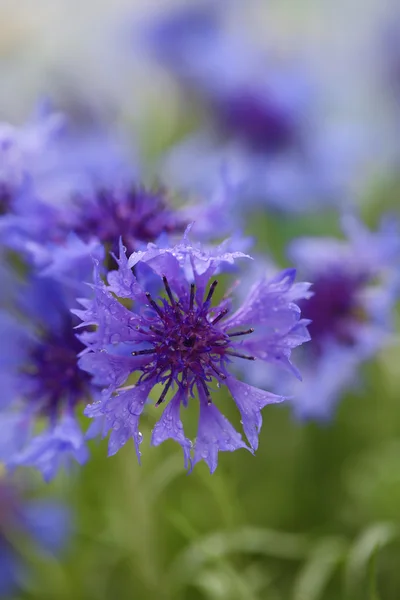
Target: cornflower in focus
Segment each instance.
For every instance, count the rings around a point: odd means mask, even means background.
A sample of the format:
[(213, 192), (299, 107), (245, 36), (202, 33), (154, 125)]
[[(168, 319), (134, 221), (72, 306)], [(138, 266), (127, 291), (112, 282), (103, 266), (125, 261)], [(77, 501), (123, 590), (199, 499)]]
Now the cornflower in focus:
[(0, 478), (0, 596), (8, 597), (22, 587), (28, 571), (28, 564), (26, 564), (26, 556), (21, 555), (17, 541), (21, 544), (21, 536), (24, 541), (28, 539), (41, 549), (52, 554), (58, 554), (67, 539), (70, 522), (70, 515), (64, 506), (55, 502), (46, 500), (25, 500), (21, 495), (21, 489), (2, 474)]
[(385, 218), (377, 232), (370, 232), (356, 217), (345, 217), (343, 221), (343, 228), (348, 240), (329, 238), (301, 238), (291, 243), (290, 258), (303, 266), (303, 274), (313, 282), (311, 298), (299, 301), (303, 316), (311, 321), (309, 326), (311, 341), (303, 351), (302, 357), (303, 387), (294, 391), (292, 403), (297, 417), (325, 420), (330, 418), (337, 403), (346, 389), (354, 386), (359, 368), (362, 363), (373, 358), (386, 345), (394, 340), (393, 324), (394, 306), (399, 296), (399, 272), (400, 238), (395, 224)]
[(200, 131), (177, 145), (166, 157), (165, 175), (176, 186), (190, 189), (197, 188), (208, 193), (215, 188), (222, 165), (227, 165), (241, 189), (240, 200), (266, 204), (278, 210), (302, 210), (340, 202), (347, 197), (354, 173), (354, 142), (340, 126), (331, 127), (326, 121), (320, 93), (303, 67), (296, 65), (278, 64), (267, 57), (244, 38), (225, 29), (226, 2), (196, 2), (158, 17), (148, 27), (144, 43), (160, 64), (175, 76), (189, 100), (186, 105), (191, 108), (196, 101), (206, 118)]
[[(168, 404), (152, 432), (151, 444), (156, 445), (171, 437), (183, 447), (185, 467), (204, 459), (212, 473), (217, 468), (218, 451), (233, 451), (240, 448), (256, 451), (262, 421), (261, 410), (267, 404), (280, 402), (283, 398), (239, 381), (232, 372), (235, 362), (260, 360), (295, 370), (290, 361), (291, 349), (309, 339), (307, 329), (294, 300), (303, 297), (309, 284), (294, 284), (295, 270), (287, 270), (270, 280), (264, 278), (255, 282), (241, 308), (233, 311), (229, 294), (216, 303), (215, 294), (219, 285), (215, 275), (225, 266), (240, 258), (249, 258), (241, 252), (226, 252), (223, 247), (210, 251), (192, 245), (186, 233), (181, 243), (174, 247), (162, 249), (150, 244), (147, 251), (133, 253), (128, 260), (121, 242), (118, 270), (108, 273), (108, 286), (97, 276), (94, 286), (95, 298), (92, 303), (84, 302), (84, 309), (75, 311), (85, 325), (96, 325), (98, 329), (87, 337), (88, 351), (81, 358), (81, 367), (94, 375), (94, 383), (104, 387), (101, 399), (86, 408), (86, 414), (96, 419), (96, 426), (105, 436), (110, 430), (109, 455), (114, 454), (132, 437), (139, 458), (142, 436), (139, 430), (139, 420), (154, 386), (162, 385), (155, 405)], [(212, 395), (213, 386), (226, 386), (239, 409), (249, 447), (213, 402)], [(180, 412), (196, 395), (199, 399), (200, 413), (197, 437), (194, 446), (184, 433)], [(159, 278), (163, 293), (156, 299), (139, 284), (131, 270), (142, 262)], [(132, 373), (138, 377), (134, 386), (122, 387)], [(125, 307), (126, 299), (133, 301), (132, 310)], [(174, 393), (168, 402), (169, 392)]]

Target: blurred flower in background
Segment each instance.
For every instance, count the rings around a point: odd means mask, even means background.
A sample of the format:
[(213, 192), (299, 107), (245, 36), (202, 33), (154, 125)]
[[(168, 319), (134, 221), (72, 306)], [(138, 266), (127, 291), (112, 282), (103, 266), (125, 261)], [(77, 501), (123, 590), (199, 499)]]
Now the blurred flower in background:
[(232, 2), (196, 2), (188, 6), (184, 5), (155, 18), (144, 41), (157, 60), (177, 78), (188, 98), (187, 109), (197, 103), (200, 114), (199, 132), (179, 144), (166, 159), (166, 177), (185, 189), (213, 190), (222, 165), (240, 185), (239, 202), (266, 205), (280, 211), (287, 210), (301, 211), (346, 203), (349, 199), (359, 158), (353, 154), (358, 142), (352, 140), (349, 126), (332, 125), (324, 118), (323, 99), (308, 66), (295, 59), (280, 60), (236, 32), (231, 32), (227, 27), (226, 13)]
[[(13, 306), (2, 309), (0, 317), (1, 341), (0, 350), (0, 370), (3, 389), (1, 402), (0, 421), (3, 434), (0, 443), (0, 458), (9, 469), (21, 465), (34, 466), (41, 471), (45, 479), (51, 479), (62, 464), (68, 464), (72, 457), (81, 464), (87, 460), (88, 455), (80, 425), (77, 419), (78, 405), (88, 399), (95, 390), (90, 384), (89, 378), (77, 367), (77, 354), (86, 347), (74, 330), (74, 318), (69, 309), (79, 291), (79, 287), (71, 287), (44, 276), (30, 276), (26, 282), (14, 281)], [(82, 262), (85, 258), (82, 254), (74, 257), (80, 264), (80, 270), (72, 269), (81, 287)], [(45, 428), (38, 434), (38, 425), (45, 420)], [(91, 260), (87, 254), (88, 265), (87, 278), (91, 269)], [(61, 278), (66, 275), (60, 271)], [(62, 257), (65, 263), (68, 257)]]
[(363, 362), (369, 360), (386, 345), (394, 343), (394, 309), (400, 293), (400, 238), (398, 224), (388, 217), (382, 219), (381, 227), (375, 232), (370, 232), (357, 218), (348, 216), (342, 219), (342, 226), (348, 240), (329, 238), (304, 238), (293, 241), (289, 248), (290, 257), (301, 265), (304, 273), (313, 282), (311, 298), (299, 302), (303, 313), (310, 322), (309, 328), (312, 341), (305, 350), (303, 370), (304, 385), (295, 392), (292, 402), (296, 416), (304, 419), (313, 418), (324, 420), (331, 418), (335, 406), (345, 390), (353, 387), (357, 381), (357, 370)]
[(51, 500), (29, 499), (23, 497), (21, 486), (6, 477), (3, 472), (0, 479), (0, 597), (8, 597), (25, 586), (31, 575), (28, 562), (28, 544), (33, 545), (32, 549), (44, 551), (53, 555), (58, 555), (68, 540), (71, 524), (71, 516), (69, 510), (61, 504)]

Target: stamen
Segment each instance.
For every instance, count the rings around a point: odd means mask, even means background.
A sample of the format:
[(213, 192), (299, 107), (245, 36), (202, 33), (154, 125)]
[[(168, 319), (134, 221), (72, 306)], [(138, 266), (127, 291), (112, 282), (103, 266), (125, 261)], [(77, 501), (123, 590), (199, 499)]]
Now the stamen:
[(255, 359), (255, 357), (247, 355), (244, 355), (240, 353), (233, 351), (229, 350), (225, 352), (227, 353), (226, 354), (248, 360), (254, 361)]
[(221, 320), (229, 311), (229, 309), (227, 308), (223, 310), (222, 310), (220, 314), (215, 318), (211, 321), (211, 324), (214, 324)]
[(150, 305), (154, 308), (161, 318), (163, 319), (164, 316), (163, 313), (161, 309), (152, 298), (150, 293), (149, 292), (145, 292), (147, 293), (145, 294), (148, 300)]
[(220, 341), (213, 342), (213, 346), (216, 347), (226, 347), (229, 343), (230, 345), (230, 341), (226, 339), (224, 339)]
[(194, 305), (195, 289), (195, 284), (193, 283), (191, 283), (190, 290), (190, 298), (189, 309), (192, 310)]
[(131, 352), (132, 356), (146, 355), (150, 355), (156, 353), (156, 349), (152, 348), (154, 349), (147, 349), (136, 351)]
[(209, 406), (212, 402), (210, 392), (204, 380), (200, 377), (199, 376), (196, 380), (198, 386), (200, 382), (200, 384), (203, 389), (205, 394), (207, 398), (207, 403)]
[(188, 374), (188, 370), (186, 367), (183, 371), (182, 376), (181, 383), (186, 389), (188, 381), (187, 378)]
[(165, 332), (152, 325), (148, 328), (153, 332), (159, 335), (164, 335), (165, 333)]
[(216, 280), (214, 280), (211, 285), (209, 290), (208, 294), (204, 303), (207, 304), (210, 302), (215, 290), (216, 286), (218, 285), (218, 281)]
[(163, 279), (164, 286), (166, 290), (168, 296), (170, 300), (172, 306), (175, 306), (175, 300), (172, 294), (171, 288), (170, 287), (166, 276), (165, 275), (161, 278)]
[(159, 406), (165, 399), (167, 393), (171, 385), (172, 381), (172, 375), (167, 382), (157, 402), (156, 401), (156, 406)]
[(218, 370), (212, 362), (211, 361), (208, 365), (221, 379), (225, 380), (227, 377), (225, 374)]
[(245, 335), (250, 334), (254, 332), (254, 328), (249, 328), (248, 330), (236, 332), (228, 334), (228, 337), (232, 337)]

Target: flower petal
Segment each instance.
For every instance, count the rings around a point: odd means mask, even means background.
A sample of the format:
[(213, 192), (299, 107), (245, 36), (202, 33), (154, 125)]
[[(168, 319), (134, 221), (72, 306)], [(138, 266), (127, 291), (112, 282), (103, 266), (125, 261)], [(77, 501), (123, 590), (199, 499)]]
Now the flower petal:
[(257, 450), (258, 446), (258, 435), (260, 431), (262, 423), (261, 409), (268, 404), (278, 403), (282, 402), (284, 398), (249, 385), (238, 380), (230, 376), (225, 382), (232, 395), (237, 405), (240, 412), (244, 430), (247, 438), (253, 450)]
[(168, 404), (159, 420), (155, 425), (152, 433), (151, 444), (156, 446), (168, 439), (172, 439), (178, 442), (182, 447), (184, 454), (184, 462), (185, 468), (188, 468), (190, 461), (190, 454), (192, 446), (191, 441), (185, 437), (182, 422), (180, 419), (180, 408), (183, 393), (179, 389), (178, 391)]
[(198, 431), (194, 449), (194, 453), (193, 466), (202, 459), (208, 464), (211, 474), (216, 470), (218, 462), (218, 451), (234, 451), (240, 448), (244, 448), (248, 449), (240, 434), (236, 431), (230, 423), (213, 404), (208, 404), (203, 394), (199, 390), (200, 400), (200, 414)]

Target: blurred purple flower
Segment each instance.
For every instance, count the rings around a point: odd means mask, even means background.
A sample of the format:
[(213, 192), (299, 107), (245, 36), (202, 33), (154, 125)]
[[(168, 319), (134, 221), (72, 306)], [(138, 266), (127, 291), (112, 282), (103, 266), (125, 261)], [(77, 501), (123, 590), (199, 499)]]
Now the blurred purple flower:
[[(93, 374), (95, 383), (104, 387), (101, 400), (88, 406), (85, 414), (96, 419), (103, 418), (103, 436), (110, 430), (109, 455), (115, 454), (129, 439), (133, 439), (138, 456), (142, 437), (139, 431), (139, 420), (152, 389), (160, 383), (162, 387), (156, 406), (165, 403), (169, 391), (175, 391), (152, 432), (152, 444), (157, 445), (170, 437), (183, 447), (185, 467), (204, 459), (212, 473), (217, 468), (218, 451), (233, 451), (241, 447), (256, 451), (262, 421), (261, 410), (266, 404), (280, 402), (283, 398), (237, 380), (229, 368), (233, 362), (261, 360), (281, 365), (297, 373), (290, 361), (291, 346), (286, 341), (294, 330), (298, 330), (298, 344), (308, 340), (308, 333), (293, 298), (296, 288), (294, 270), (284, 271), (272, 280), (262, 279), (254, 284), (242, 306), (227, 317), (232, 308), (232, 300), (226, 295), (218, 303), (213, 303), (218, 280), (213, 278), (225, 264), (232, 264), (237, 258), (249, 258), (241, 252), (226, 252), (223, 247), (208, 251), (192, 245), (186, 233), (182, 242), (173, 248), (159, 248), (149, 243), (147, 251), (133, 253), (128, 260), (121, 242), (118, 270), (108, 273), (108, 286), (97, 276), (94, 286), (95, 300), (84, 304), (84, 309), (75, 311), (85, 325), (94, 324), (98, 327), (87, 341), (91, 351), (85, 353), (80, 360), (81, 367)], [(250, 447), (246, 445), (241, 436), (212, 403), (212, 384), (219, 386), (226, 385), (239, 410)], [(186, 407), (197, 392), (200, 406), (199, 429), (192, 456), (192, 443), (185, 435), (180, 416), (181, 406)], [(162, 280), (163, 294), (156, 300), (140, 286), (131, 269), (138, 264), (144, 264)], [(139, 376), (136, 385), (121, 388), (133, 372)], [(118, 297), (134, 301), (131, 310), (119, 301)]]
[[(39, 469), (46, 480), (52, 479), (61, 464), (68, 464), (72, 457), (81, 464), (87, 460), (88, 455), (82, 430), (77, 418), (77, 410), (82, 402), (87, 401), (96, 391), (87, 375), (77, 367), (77, 356), (85, 347), (84, 342), (85, 332), (78, 337), (74, 331), (75, 319), (70, 311), (76, 297), (91, 290), (81, 282), (89, 276), (93, 256), (100, 260), (103, 256), (102, 249), (90, 247), (82, 253), (83, 242), (78, 241), (78, 249), (73, 243), (70, 248), (56, 248), (54, 254), (54, 265), (48, 264), (42, 275), (30, 275), (26, 282), (15, 281), (11, 295), (14, 310), (4, 308), (0, 313), (0, 374), (2, 382), (2, 394), (0, 404), (0, 421), (3, 434), (0, 443), (0, 458), (9, 469), (22, 465), (33, 466)], [(37, 424), (44, 422), (46, 427), (37, 435)]]
[(317, 91), (302, 67), (274, 64), (244, 39), (225, 30), (224, 2), (194, 2), (190, 7), (184, 6), (160, 16), (146, 29), (145, 44), (160, 63), (176, 77), (187, 94), (207, 109), (210, 127), (204, 127), (202, 132), (178, 145), (166, 158), (165, 175), (172, 185), (186, 189), (196, 187), (208, 193), (215, 185), (222, 165), (227, 165), (241, 185), (240, 199), (248, 208), (248, 202), (264, 203), (279, 210), (304, 210), (346, 200), (353, 176), (355, 142), (347, 129), (327, 126)]
[(166, 191), (160, 188), (152, 190), (132, 185), (121, 189), (113, 188), (105, 188), (96, 190), (93, 194), (83, 197), (77, 194), (69, 211), (69, 222), (67, 215), (66, 223), (69, 229), (73, 231), (84, 240), (88, 240), (95, 236), (108, 248), (115, 252), (118, 252), (118, 241), (121, 234), (130, 253), (137, 250), (144, 244), (156, 241), (162, 234), (176, 234), (184, 231), (186, 224), (178, 211), (172, 208), (167, 197)]
[(357, 218), (349, 216), (343, 219), (343, 228), (348, 240), (328, 238), (302, 238), (292, 243), (289, 250), (291, 259), (302, 265), (304, 274), (313, 282), (311, 298), (299, 301), (304, 317), (311, 320), (309, 327), (312, 342), (303, 350), (302, 370), (304, 382), (302, 388), (295, 391), (292, 401), (295, 413), (299, 418), (329, 419), (344, 390), (355, 385), (359, 364), (374, 357), (381, 348), (393, 340), (393, 309), (400, 292), (399, 262), (400, 252), (400, 238), (396, 224), (385, 218), (377, 232), (369, 232)]
[[(4, 214), (0, 219), (0, 228), (3, 244), (20, 252), (29, 260), (35, 260), (40, 246), (64, 244), (72, 232), (86, 242), (97, 239), (109, 249), (118, 251), (118, 239), (122, 233), (130, 251), (137, 250), (143, 244), (156, 240), (163, 234), (182, 233), (186, 225), (184, 218), (171, 204), (166, 191), (162, 188), (148, 189), (141, 185), (123, 140), (112, 135), (103, 127), (93, 125), (76, 131), (74, 127), (66, 124), (61, 133), (47, 144), (44, 126), (36, 132), (38, 148), (41, 140), (40, 160), (31, 161), (23, 153), (19, 158), (20, 179), (18, 189), (9, 175), (0, 180), (0, 211)], [(50, 120), (55, 118), (53, 113), (48, 112), (46, 119)], [(18, 133), (22, 138), (23, 128)]]
[(38, 546), (42, 549), (53, 554), (58, 554), (67, 540), (71, 523), (69, 511), (62, 505), (52, 501), (44, 500), (24, 500), (21, 496), (20, 490), (10, 481), (2, 477), (0, 481), (0, 597), (7, 597), (20, 588), (28, 567), (26, 560), (20, 553), (14, 542), (15, 537), (27, 536)]

